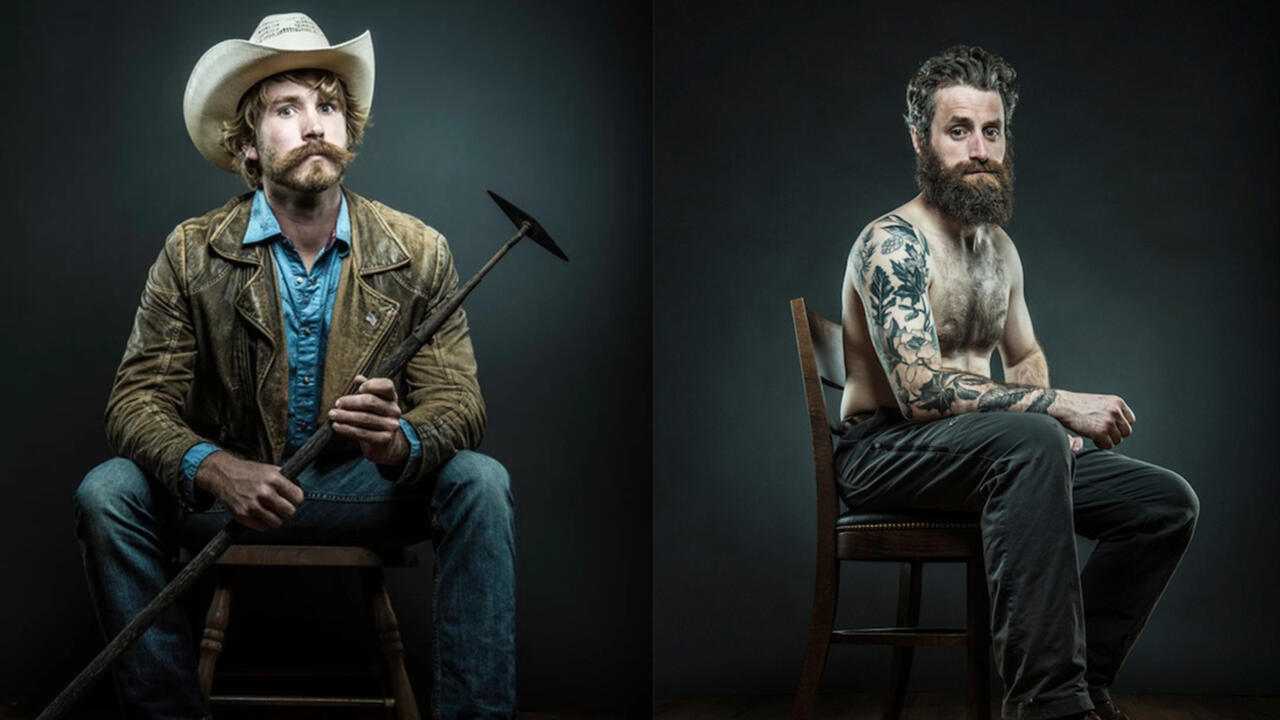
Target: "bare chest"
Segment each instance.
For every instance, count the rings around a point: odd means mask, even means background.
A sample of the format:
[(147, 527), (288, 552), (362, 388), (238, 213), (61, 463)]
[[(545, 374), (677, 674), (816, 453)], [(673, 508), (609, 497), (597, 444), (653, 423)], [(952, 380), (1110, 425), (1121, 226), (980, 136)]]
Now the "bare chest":
[(973, 251), (948, 248), (935, 248), (929, 294), (940, 349), (944, 357), (962, 353), (989, 354), (1002, 336), (1008, 309), (1010, 284), (1001, 260), (990, 242)]

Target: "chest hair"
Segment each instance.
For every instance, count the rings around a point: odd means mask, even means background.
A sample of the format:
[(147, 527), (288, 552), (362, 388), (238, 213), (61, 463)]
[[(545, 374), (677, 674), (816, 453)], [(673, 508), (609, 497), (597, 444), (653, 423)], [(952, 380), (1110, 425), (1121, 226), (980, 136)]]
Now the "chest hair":
[(972, 249), (937, 248), (935, 252), (930, 300), (941, 352), (944, 357), (962, 353), (990, 354), (1002, 335), (1007, 315), (1010, 285), (1002, 262), (991, 242), (985, 242)]

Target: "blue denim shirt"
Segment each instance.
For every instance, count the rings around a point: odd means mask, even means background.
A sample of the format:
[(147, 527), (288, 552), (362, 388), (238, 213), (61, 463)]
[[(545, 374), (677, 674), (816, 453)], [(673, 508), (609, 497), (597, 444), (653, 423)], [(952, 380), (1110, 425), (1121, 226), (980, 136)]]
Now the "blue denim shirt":
[[(289, 400), (287, 433), (284, 454), (287, 458), (299, 449), (316, 429), (316, 419), (318, 415), (326, 345), (343, 262), (349, 253), (351, 232), (346, 198), (342, 196), (337, 222), (329, 241), (317, 256), (308, 271), (290, 239), (283, 234), (262, 190), (258, 190), (254, 197), (249, 220), (243, 241), (244, 245), (271, 242), (282, 304), (289, 370)], [(221, 449), (211, 443), (201, 442), (188, 449), (183, 458), (182, 467), (185, 482), (193, 484), (198, 467), (207, 456)], [(410, 445), (409, 465), (421, 457), (421, 443), (412, 427), (402, 419), (400, 425)]]

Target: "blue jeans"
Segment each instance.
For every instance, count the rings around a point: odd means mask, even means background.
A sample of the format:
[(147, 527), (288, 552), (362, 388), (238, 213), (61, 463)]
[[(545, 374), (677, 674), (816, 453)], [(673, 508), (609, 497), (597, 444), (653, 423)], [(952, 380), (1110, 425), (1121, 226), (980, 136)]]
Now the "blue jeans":
[[(439, 468), (433, 484), (393, 485), (362, 457), (317, 461), (298, 477), (306, 499), (282, 529), (244, 535), (244, 542), (287, 544), (346, 544), (379, 547), (407, 545), (431, 538), (435, 552), (433, 709), (435, 718), (476, 718), (513, 717), (515, 709), (514, 570), (513, 504), (507, 472), (494, 458), (464, 450)], [(75, 494), (76, 527), (94, 605), (105, 637), (113, 637), (167, 584), (174, 570), (172, 561), (180, 544), (200, 547), (230, 520), (220, 503), (203, 512), (182, 511), (175, 497), (128, 459), (116, 457), (90, 470)], [(195, 648), (184, 612), (171, 606), (112, 667), (126, 717), (189, 720), (210, 716), (197, 680)]]

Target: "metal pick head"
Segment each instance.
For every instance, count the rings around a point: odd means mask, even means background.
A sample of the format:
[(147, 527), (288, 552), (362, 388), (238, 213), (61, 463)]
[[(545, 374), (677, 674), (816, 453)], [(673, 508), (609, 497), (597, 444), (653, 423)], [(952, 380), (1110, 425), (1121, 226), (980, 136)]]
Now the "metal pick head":
[(495, 201), (516, 227), (520, 227), (523, 223), (529, 223), (529, 228), (526, 235), (558, 257), (567, 262), (569, 258), (550, 237), (539, 223), (529, 215), (493, 191), (488, 189), (488, 194)]

